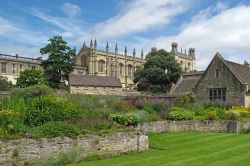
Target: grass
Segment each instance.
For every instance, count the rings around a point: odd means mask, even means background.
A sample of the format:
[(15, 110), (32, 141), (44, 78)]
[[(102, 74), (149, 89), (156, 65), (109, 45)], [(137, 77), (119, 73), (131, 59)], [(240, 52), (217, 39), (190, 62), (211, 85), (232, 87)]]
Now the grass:
[(103, 160), (92, 161), (69, 165), (72, 166), (138, 166), (159, 166), (157, 165), (165, 166), (163, 165), (171, 166), (188, 165), (192, 166), (201, 165), (217, 166), (226, 165), (228, 166), (233, 165), (241, 166), (249, 165), (250, 161), (250, 134), (240, 134), (218, 133), (166, 133), (162, 134), (150, 134), (149, 137), (151, 150), (143, 152), (135, 153), (130, 154), (119, 157), (111, 158)]

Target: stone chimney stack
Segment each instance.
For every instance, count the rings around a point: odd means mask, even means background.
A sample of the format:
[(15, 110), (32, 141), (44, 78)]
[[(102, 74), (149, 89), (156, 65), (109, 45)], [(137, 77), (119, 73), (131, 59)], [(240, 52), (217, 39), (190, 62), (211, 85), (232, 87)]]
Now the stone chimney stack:
[(177, 53), (178, 51), (178, 46), (177, 42), (173, 42), (172, 45), (172, 52)]
[(189, 51), (189, 56), (193, 57), (194, 59), (195, 57), (195, 48), (190, 48)]

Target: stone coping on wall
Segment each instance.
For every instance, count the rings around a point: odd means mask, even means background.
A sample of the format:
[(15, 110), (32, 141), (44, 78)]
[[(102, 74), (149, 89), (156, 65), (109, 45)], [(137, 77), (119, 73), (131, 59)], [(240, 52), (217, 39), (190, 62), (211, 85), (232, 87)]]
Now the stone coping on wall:
[(244, 122), (228, 120), (199, 120), (179, 121), (172, 121), (164, 120), (166, 121), (162, 121), (148, 122), (142, 123), (135, 127), (135, 130), (140, 131), (147, 132), (145, 133), (152, 132), (174, 132), (189, 131), (210, 132), (224, 132), (237, 133), (244, 132), (250, 129), (250, 122)]
[(91, 135), (79, 136), (75, 138), (62, 137), (58, 137), (49, 139), (48, 138), (34, 139), (24, 139), (0, 140), (0, 165), (6, 165), (4, 166), (13, 165), (22, 165), (35, 163), (43, 158), (47, 158), (52, 156), (56, 156), (60, 153), (69, 151), (75, 148), (80, 148), (83, 155), (87, 157), (89, 155), (96, 153), (102, 155), (116, 153), (120, 153), (132, 151), (142, 151), (148, 149), (148, 136), (147, 136), (140, 132), (120, 132), (111, 134), (103, 135)]

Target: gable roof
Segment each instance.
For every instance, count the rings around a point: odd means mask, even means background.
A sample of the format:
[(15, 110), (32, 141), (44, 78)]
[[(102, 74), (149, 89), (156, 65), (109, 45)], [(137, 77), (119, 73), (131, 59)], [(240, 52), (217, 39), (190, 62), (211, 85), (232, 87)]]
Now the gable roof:
[[(217, 52), (212, 60), (204, 72), (204, 73), (201, 77), (201, 78), (197, 83), (195, 86), (196, 89), (196, 87), (199, 83), (200, 81), (204, 76), (210, 66), (216, 57), (218, 57), (228, 68), (232, 73), (242, 84), (246, 84), (250, 85), (250, 67), (249, 67), (239, 64), (229, 61), (226, 60)], [(250, 92), (250, 89), (249, 90)]]
[(182, 76), (174, 86), (171, 90), (169, 94), (169, 95), (174, 96), (179, 96), (184, 94), (191, 93), (193, 88), (194, 88), (203, 74), (205, 72), (201, 71), (197, 71), (195, 72), (183, 73)]
[(84, 86), (101, 87), (122, 87), (121, 83), (119, 78), (113, 77), (100, 76), (84, 75), (71, 74), (69, 77), (69, 82), (70, 86)]
[(250, 67), (249, 67), (239, 64), (229, 61), (224, 60), (226, 61), (225, 62), (228, 67), (231, 71), (237, 78), (240, 82), (244, 83), (248, 83), (246, 84), (250, 85)]

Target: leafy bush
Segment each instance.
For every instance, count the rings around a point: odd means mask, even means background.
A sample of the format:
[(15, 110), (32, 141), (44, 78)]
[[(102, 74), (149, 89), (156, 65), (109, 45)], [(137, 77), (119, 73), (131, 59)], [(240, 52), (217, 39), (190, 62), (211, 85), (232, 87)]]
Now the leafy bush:
[(139, 118), (140, 116), (140, 121), (143, 122), (155, 121), (160, 120), (160, 117), (155, 113), (150, 113), (146, 111), (142, 110), (136, 110), (132, 112), (137, 115), (138, 115)]
[(187, 107), (191, 106), (194, 102), (194, 98), (190, 92), (189, 94), (185, 94), (179, 97), (175, 100), (177, 106), (183, 107)]
[(171, 112), (166, 116), (166, 119), (171, 120), (189, 120), (193, 119), (195, 115), (194, 112), (188, 110), (183, 108), (177, 107), (172, 107), (170, 108)]
[(210, 107), (215, 108), (223, 109), (224, 111), (224, 109), (228, 110), (232, 108), (233, 105), (229, 103), (221, 102), (223, 103), (219, 102), (206, 102), (208, 103), (203, 103), (203, 108), (207, 109), (205, 108), (212, 108)]
[(168, 105), (164, 103), (156, 103), (148, 102), (150, 103), (145, 103), (143, 109), (147, 111), (152, 113), (153, 112), (159, 112), (168, 110)]
[(27, 70), (21, 71), (21, 72), (18, 78), (17, 77), (17, 81), (16, 85), (19, 87), (23, 87), (22, 88), (34, 85), (42, 84), (46, 84), (46, 82), (44, 78), (41, 70), (37, 70), (33, 69), (29, 70), (30, 69), (25, 69)]
[(53, 96), (40, 96), (42, 97), (38, 97), (30, 99), (28, 103), (28, 108), (26, 112), (25, 111), (25, 116), (24, 120), (25, 124), (29, 125), (30, 126), (39, 126), (49, 121), (55, 121), (72, 120), (76, 120), (81, 117), (81, 113), (77, 107), (72, 103), (62, 98), (58, 98)]
[(119, 102), (115, 103), (114, 102), (114, 107), (115, 111), (124, 111), (136, 109), (136, 107), (132, 104), (128, 102), (124, 101)]
[(0, 137), (7, 137), (12, 135), (16, 135), (18, 136), (23, 135), (28, 131), (27, 127), (23, 124), (22, 119), (20, 113), (12, 110), (1, 110), (0, 113), (0, 127), (2, 131), (2, 134), (0, 134)]
[(139, 116), (133, 113), (129, 113), (123, 114), (115, 113), (117, 114), (111, 114), (110, 118), (111, 116), (111, 118), (115, 123), (127, 126), (136, 125), (140, 122), (140, 120)]
[(12, 90), (12, 95), (15, 96), (23, 98), (26, 100), (31, 97), (44, 96), (48, 95), (53, 94), (53, 90), (49, 87), (45, 85), (35, 85), (33, 86), (29, 86), (25, 88), (16, 88)]
[(56, 122), (52, 121), (47, 123), (42, 125), (42, 126), (36, 128), (35, 127), (33, 131), (32, 129), (31, 135), (32, 137), (37, 138), (45, 137), (46, 138), (51, 138), (59, 136), (75, 137), (80, 134), (79, 129), (75, 126), (72, 124), (68, 124), (61, 122)]
[(7, 78), (0, 76), (0, 91), (7, 91), (8, 90), (12, 87), (12, 83), (7, 81)]
[(225, 115), (225, 119), (230, 120), (239, 120), (240, 118), (240, 113), (238, 112), (232, 111), (234, 110), (230, 110), (228, 111), (227, 111)]
[(233, 106), (231, 110), (235, 112), (238, 112), (239, 113), (241, 117), (250, 117), (250, 107), (238, 106)]
[(206, 119), (210, 120), (223, 119), (225, 118), (225, 110), (219, 107), (211, 107), (206, 109), (205, 110), (205, 115)]

